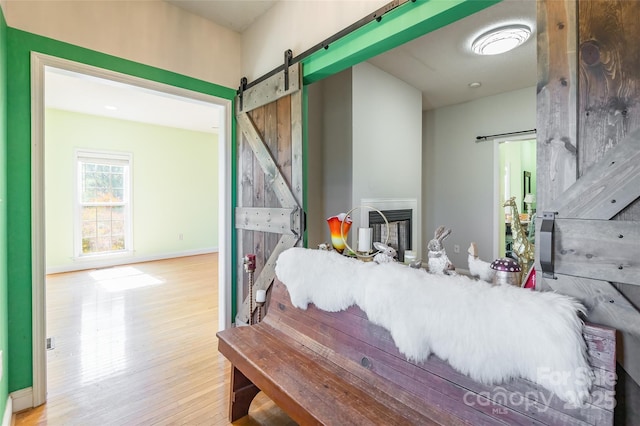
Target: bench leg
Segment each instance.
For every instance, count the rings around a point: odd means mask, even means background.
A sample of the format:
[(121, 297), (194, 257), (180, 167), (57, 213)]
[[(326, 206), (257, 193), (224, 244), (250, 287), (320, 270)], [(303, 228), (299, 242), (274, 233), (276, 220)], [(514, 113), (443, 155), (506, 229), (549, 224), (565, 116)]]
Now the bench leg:
[(234, 366), (233, 365), (231, 370), (230, 391), (229, 414), (229, 421), (233, 422), (247, 415), (252, 401), (254, 398), (260, 391), (243, 373)]

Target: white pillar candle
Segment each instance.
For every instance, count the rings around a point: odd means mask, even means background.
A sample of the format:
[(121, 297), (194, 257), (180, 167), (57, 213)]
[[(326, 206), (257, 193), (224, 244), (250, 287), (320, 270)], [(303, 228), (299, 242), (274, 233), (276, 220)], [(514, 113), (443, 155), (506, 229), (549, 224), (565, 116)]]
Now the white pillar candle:
[(256, 302), (259, 303), (264, 303), (266, 300), (266, 291), (264, 290), (257, 290), (256, 295)]
[(405, 250), (404, 255), (404, 262), (405, 264), (409, 264), (416, 261), (417, 259), (417, 255), (415, 251), (409, 250)]
[(372, 236), (373, 228), (358, 228), (358, 238), (357, 251), (367, 253), (371, 251), (372, 243)]

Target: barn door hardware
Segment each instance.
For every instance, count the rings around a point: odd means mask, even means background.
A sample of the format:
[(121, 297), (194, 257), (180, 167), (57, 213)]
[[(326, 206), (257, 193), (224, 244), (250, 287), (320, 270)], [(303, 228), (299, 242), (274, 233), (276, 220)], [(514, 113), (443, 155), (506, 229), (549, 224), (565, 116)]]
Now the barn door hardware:
[(246, 90), (248, 81), (246, 77), (242, 77), (240, 81), (240, 85), (238, 91), (239, 106), (239, 110), (242, 111), (243, 109), (243, 99), (244, 91)]
[(290, 215), (290, 230), (293, 235), (300, 237), (302, 236), (306, 229), (306, 212), (300, 208), (296, 206), (291, 210)]
[(286, 75), (288, 67), (295, 64), (300, 63), (307, 58), (318, 51), (328, 49), (331, 44), (363, 27), (369, 23), (375, 20), (379, 22), (383, 16), (400, 6), (409, 2), (414, 3), (414, 0), (393, 0), (354, 23), (308, 49), (295, 57), (291, 56), (288, 62), (286, 58), (287, 52), (285, 52), (285, 61), (284, 65), (280, 65), (258, 78), (248, 83), (244, 89), (247, 90), (269, 79), (283, 71)]
[(541, 229), (539, 234), (540, 254), (540, 262), (544, 278), (548, 278), (555, 279), (554, 270), (554, 242), (555, 224), (556, 212), (543, 212)]
[(300, 212), (301, 213), (300, 209), (296, 206), (292, 210), (290, 214), (290, 229), (293, 234), (297, 236), (301, 236), (301, 220), (300, 222), (301, 216)]
[(291, 64), (291, 61), (293, 57), (291, 49), (287, 49), (284, 53), (284, 90), (287, 91), (289, 90), (289, 68)]

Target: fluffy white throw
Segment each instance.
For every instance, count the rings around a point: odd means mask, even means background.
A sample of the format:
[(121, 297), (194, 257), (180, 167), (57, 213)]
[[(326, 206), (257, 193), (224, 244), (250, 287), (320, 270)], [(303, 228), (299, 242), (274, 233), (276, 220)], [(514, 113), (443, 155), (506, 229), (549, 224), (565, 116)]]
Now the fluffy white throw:
[(587, 399), (593, 379), (593, 373), (587, 361), (586, 345), (582, 336), (582, 323), (577, 314), (585, 308), (573, 298), (550, 292), (538, 292), (511, 286), (495, 286), (463, 276), (434, 275), (396, 263), (379, 264), (359, 261), (328, 251), (294, 248), (281, 253), (275, 269), (277, 276), (287, 286), (293, 306), (304, 309), (311, 303), (324, 310), (335, 312), (356, 304), (367, 314), (369, 320), (389, 330), (400, 352), (412, 361), (421, 362), (432, 353), (449, 362), (452, 367), (476, 380), (486, 384), (500, 383), (514, 377), (522, 377), (544, 386), (566, 401), (580, 403)]

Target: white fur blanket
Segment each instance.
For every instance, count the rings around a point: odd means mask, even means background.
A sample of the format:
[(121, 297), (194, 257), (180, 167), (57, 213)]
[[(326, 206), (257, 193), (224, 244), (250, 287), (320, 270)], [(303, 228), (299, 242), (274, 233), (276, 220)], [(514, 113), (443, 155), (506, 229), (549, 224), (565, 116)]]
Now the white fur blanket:
[(360, 262), (332, 252), (299, 248), (294, 248), (281, 253), (275, 269), (277, 276), (287, 287), (294, 306), (305, 310), (309, 302), (326, 311), (340, 311), (356, 303), (367, 315), (369, 320), (389, 330), (400, 352), (412, 361), (421, 362), (432, 353), (449, 362), (452, 367), (476, 380), (486, 384), (500, 383), (514, 377), (522, 377), (544, 386), (566, 401), (580, 403), (587, 399), (593, 379), (593, 373), (587, 361), (586, 345), (582, 336), (582, 323), (577, 314), (585, 308), (572, 298), (551, 292), (538, 292), (511, 286), (494, 286), (462, 276), (434, 275), (396, 263), (381, 264)]

